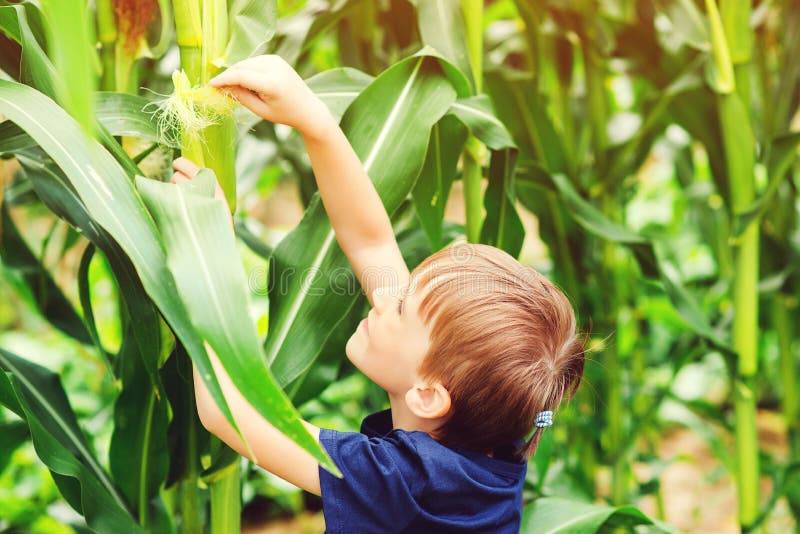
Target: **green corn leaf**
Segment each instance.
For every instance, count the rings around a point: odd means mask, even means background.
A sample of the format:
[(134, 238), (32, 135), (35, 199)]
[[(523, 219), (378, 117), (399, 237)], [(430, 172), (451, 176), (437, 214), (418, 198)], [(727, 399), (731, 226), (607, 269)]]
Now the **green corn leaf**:
[(224, 479), (230, 475), (231, 471), (238, 470), (241, 464), (241, 455), (231, 448), (215, 437), (211, 437), (210, 451), (211, 463), (200, 475), (202, 481), (208, 485), (212, 485)]
[(647, 239), (624, 226), (610, 220), (598, 209), (581, 197), (566, 177), (559, 174), (552, 174), (551, 178), (557, 190), (573, 216), (583, 227), (597, 235), (616, 242), (634, 245), (647, 243)]
[(233, 0), (229, 15), (229, 24), (232, 29), (230, 41), (228, 42), (222, 64), (227, 66), (260, 53), (267, 42), (273, 38), (277, 25), (277, 5), (276, 0)]
[(52, 98), (56, 98), (56, 81), (58, 77), (54, 66), (44, 52), (40, 43), (44, 42), (44, 32), (41, 14), (37, 7), (30, 3), (20, 4), (10, 4), (6, 1), (0, 1), (0, 30), (22, 47), (21, 68), (21, 80), (32, 85)]
[(25, 412), (17, 397), (9, 377), (6, 373), (0, 373), (0, 404), (15, 414), (24, 421), (26, 417)]
[[(95, 39), (88, 11), (87, 0), (42, 0), (42, 9), (45, 16), (49, 54), (60, 76), (56, 88), (60, 103), (67, 109), (86, 132), (90, 133), (94, 130), (93, 107), (93, 94), (97, 86), (97, 72), (98, 60), (94, 49)], [(70, 31), (60, 31), (66, 28)]]
[(145, 356), (144, 363), (150, 374), (153, 386), (160, 389), (159, 381), (157, 373), (160, 343), (161, 339), (158, 313), (152, 301), (146, 294), (134, 267), (131, 262), (111, 236), (96, 224), (91, 218), (85, 206), (71, 186), (63, 173), (49, 159), (46, 155), (39, 152), (33, 154), (19, 154), (18, 159), (30, 179), (37, 194), (50, 209), (76, 227), (93, 243), (104, 252), (114, 275), (130, 317), (136, 317), (133, 332), (141, 354)]
[(483, 92), (483, 59), (484, 41), (483, 37), (484, 27), (484, 2), (481, 0), (460, 0), (460, 6), (464, 22), (464, 29), (466, 44), (471, 70), (471, 78), (473, 81), (474, 92), (477, 94)]
[(771, 192), (774, 187), (771, 183), (776, 180), (781, 180), (789, 169), (792, 163), (796, 160), (800, 143), (800, 132), (787, 132), (774, 137), (769, 144), (769, 151), (767, 159), (767, 169), (770, 182), (767, 188), (767, 192)]
[(651, 519), (636, 508), (631, 506), (611, 507), (553, 497), (543, 497), (536, 500), (523, 510), (521, 532), (526, 534), (530, 533), (543, 534), (591, 533), (602, 532), (607, 528), (620, 527), (626, 527), (631, 528), (637, 525), (651, 525), (651, 531), (667, 533), (680, 533), (677, 529), (659, 521)]
[(99, 532), (142, 532), (128, 511), (126, 502), (108, 475), (99, 463), (81, 430), (57, 375), (44, 368), (4, 350), (0, 349), (0, 368), (10, 375), (0, 374), (0, 400), (14, 396), (24, 415), (38, 456), (50, 470), (69, 504), (85, 517), (90, 527)]
[(158, 58), (164, 55), (172, 43), (172, 39), (174, 31), (174, 23), (171, 3), (170, 0), (158, 0), (161, 25), (158, 40), (154, 45), (150, 46), (150, 54), (154, 57)]
[(730, 200), (730, 185), (726, 177), (726, 171), (725, 151), (723, 145), (722, 135), (718, 126), (719, 118), (715, 94), (704, 88), (691, 90), (681, 94), (680, 98), (673, 99), (669, 106), (669, 113), (676, 118), (676, 122), (682, 126), (691, 136), (701, 142), (708, 153), (708, 163), (711, 169), (711, 175), (717, 190), (728, 204)]
[(306, 402), (315, 398), (329, 386), (337, 380), (345, 352), (346, 343), (363, 318), (363, 310), (366, 297), (362, 295), (354, 301), (352, 306), (340, 322), (336, 324), (332, 333), (326, 340), (313, 365), (284, 388), (294, 403), (299, 406)]
[(201, 339), (192, 325), (177, 293), (175, 282), (167, 268), (165, 255), (152, 219), (134, 190), (130, 179), (109, 153), (86, 136), (73, 120), (49, 98), (28, 87), (11, 82), (0, 80), (0, 112), (25, 130), (64, 172), (92, 219), (92, 223), (100, 226), (114, 238), (135, 267), (143, 286), (186, 347), (207, 382), (210, 392), (228, 420), (235, 427), (235, 423), (222, 394)]
[[(495, 151), (516, 146), (502, 122), (496, 117), (490, 101), (485, 94), (472, 97), (459, 99), (451, 105), (448, 114), (437, 126), (432, 133), (428, 157), (414, 191), (414, 200), (418, 215), (434, 247), (439, 248), (442, 244), (439, 236), (444, 209), (452, 180), (455, 176), (459, 152), (453, 152), (456, 144), (463, 146), (466, 141), (460, 129), (444, 120), (449, 116), (457, 117), (460, 122), (468, 128), (470, 133)], [(521, 227), (513, 225), (512, 234), (517, 235)], [(495, 202), (501, 198), (502, 194), (496, 198), (491, 199), (487, 202)], [(438, 128), (447, 128), (447, 132), (439, 133)], [(493, 225), (497, 222), (493, 220), (488, 223)], [(512, 245), (511, 250), (515, 249), (517, 245)], [(515, 208), (512, 220), (516, 215)]]
[(160, 371), (172, 413), (172, 418), (167, 431), (170, 462), (166, 483), (167, 489), (182, 480), (196, 478), (202, 468), (199, 456), (202, 451), (208, 450), (208, 443), (210, 435), (201, 424), (196, 407), (192, 374), (192, 362), (179, 342), (174, 349)]
[(0, 123), (0, 153), (15, 153), (35, 146), (36, 144), (22, 129), (11, 121), (6, 120)]
[(716, 347), (728, 355), (735, 354), (730, 345), (721, 339), (709, 323), (707, 318), (700, 305), (691, 295), (687, 289), (680, 283), (677, 269), (663, 258), (659, 257), (660, 280), (672, 304), (690, 328), (699, 335), (709, 341)]
[(443, 57), (460, 69), (463, 74), (470, 82), (472, 88), (471, 93), (477, 92), (468, 50), (468, 39), (460, 0), (411, 0), (417, 11), (417, 19), (423, 43), (439, 51)]
[(750, 62), (752, 55), (754, 36), (751, 27), (751, 13), (752, 9), (750, 0), (720, 0), (720, 13), (730, 52), (730, 56), (732, 64), (744, 64)]
[(198, 331), (219, 356), (221, 362), (239, 390), (267, 421), (310, 453), (328, 470), (336, 472), (335, 467), (317, 442), (306, 430), (289, 400), (274, 380), (265, 364), (263, 349), (254, 323), (249, 317), (247, 279), (238, 256), (235, 238), (224, 203), (213, 198), (215, 178), (207, 169), (191, 181), (175, 185), (137, 177), (137, 186), (158, 225), (166, 245), (168, 265), (176, 281), (178, 290)]
[(248, 228), (244, 220), (237, 220), (234, 224), (234, 229), (237, 237), (253, 252), (264, 259), (269, 260), (274, 249), (263, 241)]
[(22, 421), (7, 421), (0, 424), (0, 474), (7, 467), (15, 450), (30, 438), (30, 433), (27, 424)]
[(125, 136), (136, 137), (159, 143), (174, 148), (180, 148), (169, 139), (174, 139), (178, 136), (163, 136), (159, 131), (154, 115), (151, 111), (153, 103), (145, 98), (132, 94), (112, 92), (98, 92), (95, 96), (94, 104), (95, 108), (95, 116), (98, 122), (104, 126), (112, 136)]
[(484, 203), (487, 215), (481, 230), (481, 242), (500, 248), (516, 258), (521, 251), (525, 233), (523, 225), (516, 208), (516, 196), (514, 190), (514, 177), (518, 150), (510, 148), (492, 152), (489, 173), (489, 181), (484, 199)]
[(457, 167), (459, 156), (462, 151), (469, 132), (458, 119), (448, 113), (433, 128), (424, 165), (412, 192), (416, 212), (421, 224), (425, 231), (433, 250), (439, 250), (444, 244), (442, 240), (442, 223), (446, 206), (452, 183), (457, 175)]
[(111, 357), (103, 347), (97, 328), (92, 307), (89, 273), (90, 264), (96, 250), (95, 244), (90, 243), (86, 248), (82, 254), (77, 276), (79, 297), (83, 312), (85, 324), (93, 342), (99, 353), (109, 362), (112, 362)]
[[(501, 218), (503, 222), (500, 227), (496, 226), (498, 220), (495, 213), (488, 212), (489, 222), (481, 221), (481, 200), (480, 181), (482, 173), (481, 164), (485, 148), (479, 139), (495, 151), (515, 147), (510, 135), (503, 124), (496, 118), (490, 102), (484, 95), (462, 99), (452, 105), (450, 112), (461, 120), (470, 129), (472, 136), (467, 139), (464, 155), (462, 177), (467, 214), (467, 240), (496, 243), (497, 237), (514, 235), (519, 236), (522, 229), (521, 221), (512, 222), (517, 216), (515, 207), (510, 210), (504, 210)], [(498, 207), (505, 204), (498, 204), (506, 195), (496, 189), (504, 190), (502, 179), (488, 192), (490, 198), (484, 198), (484, 204)], [(515, 236), (514, 243), (508, 242), (509, 250), (515, 250), (517, 246)], [(506, 229), (505, 222), (511, 223)], [(481, 226), (488, 229), (482, 232)], [(498, 233), (499, 228), (504, 229)]]
[(117, 361), (121, 362), (120, 376), (124, 387), (114, 403), (114, 426), (109, 449), (109, 466), (116, 482), (137, 513), (140, 524), (154, 527), (160, 515), (157, 510), (164, 507), (158, 495), (160, 486), (166, 478), (169, 464), (167, 441), (167, 431), (169, 416), (166, 396), (158, 395), (158, 390), (153, 387), (148, 371), (143, 364), (149, 355), (140, 354), (138, 343), (128, 341), (134, 337), (134, 333), (129, 323)]
[(522, 155), (537, 160), (550, 172), (566, 172), (568, 168), (568, 161), (562, 140), (545, 110), (543, 99), (537, 92), (534, 79), (501, 71), (486, 74), (487, 84), (497, 116), (511, 133), (516, 144), (520, 148)]
[[(425, 51), (401, 61), (383, 73), (362, 91), (343, 116), (341, 126), (372, 179), (388, 213), (392, 214), (410, 192), (423, 165), (431, 128), (447, 110), (458, 94), (449, 81), (453, 68)], [(270, 289), (269, 332), (265, 347), (274, 374), (280, 385), (286, 385), (305, 372), (319, 353), (325, 340), (352, 305), (358, 294), (344, 294), (333, 286), (354, 287), (354, 276), (343, 253), (336, 243), (334, 234), (319, 198), (315, 196), (298, 227), (278, 245), (273, 254), (270, 270)], [(463, 78), (457, 86), (465, 97), (468, 88)]]
[(488, 147), (494, 150), (517, 147), (506, 127), (496, 115), (489, 97), (483, 94), (466, 98), (459, 99), (451, 105), (449, 113), (458, 117), (461, 122), (469, 128), (471, 134), (477, 138)]
[(305, 80), (308, 86), (327, 106), (332, 114), (338, 121), (352, 102), (358, 96), (360, 92), (372, 82), (374, 78), (356, 69), (345, 67), (324, 71)]
[[(153, 104), (145, 98), (124, 93), (108, 92), (98, 92), (95, 96), (95, 118), (108, 132), (112, 136), (127, 136), (141, 138), (175, 148), (179, 148), (167, 138), (161, 135), (152, 114), (143, 111)], [(0, 123), (0, 153), (15, 153), (36, 146), (36, 142), (16, 124), (7, 120)]]
[(529, 176), (515, 184), (522, 195), (546, 194), (546, 190), (541, 190), (541, 184), (550, 182), (548, 187), (558, 192), (559, 198), (567, 208), (567, 212), (586, 232), (604, 239), (623, 244), (629, 248), (636, 258), (644, 275), (661, 281), (672, 303), (684, 319), (687, 326), (714, 346), (727, 354), (734, 354), (730, 345), (719, 337), (694, 298), (680, 283), (674, 268), (658, 254), (658, 243), (639, 234), (620, 224), (610, 220), (601, 212), (580, 195), (563, 175), (552, 175), (535, 166), (527, 170), (538, 176), (533, 181)]
[(30, 289), (39, 310), (48, 321), (64, 333), (85, 344), (91, 344), (92, 340), (82, 320), (72, 305), (57, 285), (48, 271), (41, 263), (39, 259), (28, 247), (10, 216), (7, 205), (4, 201), (0, 207), (1, 216), (0, 223), (0, 258), (6, 267), (19, 271), (27, 285)]
[[(115, 433), (112, 437), (111, 466), (115, 478), (130, 501), (136, 504), (141, 522), (159, 530), (164, 521), (163, 506), (158, 505), (158, 498), (154, 496), (162, 476), (154, 475), (152, 471), (160, 466), (165, 473), (166, 457), (163, 450), (153, 446), (122, 451), (122, 463), (115, 462), (117, 443), (122, 443), (122, 447), (158, 442), (160, 434), (158, 428), (166, 426), (166, 408), (164, 402), (154, 404), (161, 410), (151, 412), (141, 409), (153, 401), (159, 391), (163, 391), (157, 371), (159, 354), (160, 332), (159, 318), (127, 258), (104, 232), (86, 223), (89, 219), (70, 190), (60, 185), (52, 173), (30, 173), (38, 194), (54, 210), (69, 212), (90, 239), (105, 249), (128, 311), (127, 317), (136, 317), (123, 340), (123, 347), (115, 360), (116, 367), (129, 367), (132, 363), (139, 367), (144, 363), (150, 376), (149, 381), (140, 379), (130, 387), (128, 378), (122, 377), (125, 388), (117, 401)], [(89, 320), (91, 309), (88, 296), (82, 287), (80, 295)], [(146, 454), (146, 457), (135, 463), (136, 469), (130, 469), (130, 457)], [(86, 253), (81, 263), (81, 272), (88, 264)], [(79, 273), (79, 284), (83, 286), (84, 275)], [(140, 502), (146, 503), (147, 509), (142, 513)], [(23, 159), (24, 166), (30, 169), (30, 162)], [(149, 485), (139, 484), (139, 480), (150, 481)], [(127, 412), (122, 414), (121, 406), (127, 406)], [(150, 489), (143, 496), (139, 490)], [(155, 489), (152, 480), (156, 480)]]
[(670, 20), (674, 33), (687, 45), (698, 50), (706, 52), (711, 51), (711, 46), (707, 19), (702, 12), (692, 0), (657, 0), (656, 4), (661, 12)]
[(797, 155), (797, 149), (800, 142), (800, 132), (790, 132), (775, 137), (769, 145), (769, 150), (767, 158), (767, 169), (769, 180), (767, 187), (761, 197), (747, 210), (737, 216), (734, 221), (734, 230), (733, 237), (739, 238), (753, 221), (761, 218), (769, 207), (782, 182), (788, 176), (787, 172)]
[(275, 52), (291, 64), (295, 64), (302, 53), (306, 51), (317, 37), (333, 26), (342, 18), (348, 15), (352, 9), (357, 8), (368, 0), (334, 0), (326, 11), (320, 4), (310, 4), (299, 12), (289, 17), (285, 17), (280, 20), (276, 31), (282, 38), (280, 44)]
[(714, 91), (721, 94), (729, 94), (735, 90), (735, 82), (732, 62), (730, 57), (729, 48), (719, 11), (715, 0), (705, 0), (705, 4), (709, 23), (712, 55), (708, 64), (707, 80)]

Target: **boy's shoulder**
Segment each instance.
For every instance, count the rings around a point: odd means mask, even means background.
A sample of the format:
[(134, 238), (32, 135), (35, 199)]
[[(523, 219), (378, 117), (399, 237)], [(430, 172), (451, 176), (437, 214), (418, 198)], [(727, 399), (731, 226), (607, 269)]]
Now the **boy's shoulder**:
[[(320, 475), (324, 512), (329, 533), (351, 531), (357, 526), (363, 531), (397, 532), (456, 531), (462, 526), (467, 531), (474, 532), (475, 526), (484, 523), (491, 532), (514, 532), (518, 529), (522, 486), (525, 476), (526, 464), (499, 460), (468, 451), (451, 449), (440, 444), (425, 432), (392, 429), (391, 414), (387, 411), (371, 415), (364, 420), (360, 433), (321, 430), (320, 441), (345, 476), (340, 480), (321, 470)], [(464, 510), (475, 510), (475, 516), (466, 515)]]

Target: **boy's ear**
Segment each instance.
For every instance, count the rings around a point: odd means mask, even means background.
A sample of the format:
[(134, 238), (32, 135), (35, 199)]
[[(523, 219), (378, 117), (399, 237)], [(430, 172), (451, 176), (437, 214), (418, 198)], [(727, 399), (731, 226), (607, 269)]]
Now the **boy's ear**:
[(406, 392), (405, 401), (412, 413), (418, 417), (425, 419), (437, 419), (445, 416), (449, 413), (451, 405), (451, 398), (449, 393), (445, 387), (439, 382), (434, 383), (416, 384)]

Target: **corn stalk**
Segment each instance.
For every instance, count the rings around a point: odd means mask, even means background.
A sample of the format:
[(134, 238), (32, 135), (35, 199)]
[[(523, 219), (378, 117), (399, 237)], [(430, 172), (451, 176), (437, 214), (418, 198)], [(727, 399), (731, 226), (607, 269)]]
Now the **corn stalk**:
[[(229, 38), (227, 2), (223, 0), (173, 0), (173, 7), (176, 24), (176, 35), (180, 51), (181, 65), (192, 86), (204, 86), (220, 69), (219, 60), (224, 54)], [(231, 213), (236, 209), (235, 159), (235, 125), (233, 117), (227, 117), (217, 124), (213, 124), (200, 132), (182, 132), (183, 148), (181, 154), (199, 165), (213, 170), (223, 190)], [(239, 461), (232, 464), (209, 484), (211, 499), (211, 533), (235, 532), (240, 530), (241, 501), (239, 487)], [(195, 510), (188, 510), (189, 515), (197, 514)], [(192, 508), (195, 502), (186, 501)]]
[[(606, 433), (605, 438), (612, 462), (611, 503), (618, 505), (628, 502), (629, 463), (624, 450), (624, 430), (628, 411), (625, 406), (624, 387), (625, 376), (622, 360), (624, 356), (616, 339), (604, 347), (604, 359), (607, 377)], [(596, 28), (591, 24), (584, 24), (581, 46), (585, 76), (587, 105), (595, 166), (601, 169), (606, 168), (606, 155), (609, 142), (606, 127), (609, 115), (604, 66)], [(620, 280), (624, 267), (620, 264), (618, 244), (606, 239), (602, 244), (603, 292), (607, 299), (606, 331), (619, 333), (620, 312), (625, 303), (624, 288), (626, 284)], [(616, 197), (618, 193), (616, 189), (606, 189), (602, 197), (602, 211), (611, 220), (615, 219), (620, 210)], [(606, 183), (618, 177), (610, 173), (597, 181)], [(598, 19), (597, 11), (589, 11), (586, 21)], [(595, 9), (592, 3), (589, 9)]]
[[(462, 179), (464, 191), (466, 235), (468, 242), (479, 243), (482, 223), (482, 195), (481, 190), (482, 166), (486, 153), (486, 147), (475, 137), (471, 135), (467, 140), (462, 157), (462, 166), (463, 170)], [(483, 3), (479, 0), (461, 0), (469, 62), (471, 68), (475, 94), (479, 94), (482, 89), (482, 65), (483, 43), (482, 25), (483, 15)]]
[(100, 89), (104, 91), (109, 91), (116, 90), (115, 63), (115, 46), (118, 36), (113, 5), (112, 0), (97, 0), (96, 4), (97, 18), (97, 36), (100, 47), (100, 52), (102, 69), (102, 73), (100, 83)]
[[(719, 12), (715, 0), (706, 0), (712, 44), (713, 64), (712, 83), (716, 92), (731, 200), (730, 211), (734, 217), (743, 214), (753, 205), (755, 198), (754, 166), (755, 162), (754, 141), (749, 113), (749, 65), (752, 52), (752, 31), (749, 26), (750, 2), (737, 0), (722, 0)], [(738, 354), (737, 374), (734, 385), (737, 481), (739, 497), (739, 518), (742, 528), (746, 530), (756, 521), (759, 511), (759, 457), (756, 421), (756, 393), (754, 388), (758, 369), (757, 341), (758, 327), (759, 227), (757, 221), (752, 221), (734, 245), (735, 272), (733, 286), (734, 316), (732, 331), (733, 348)]]

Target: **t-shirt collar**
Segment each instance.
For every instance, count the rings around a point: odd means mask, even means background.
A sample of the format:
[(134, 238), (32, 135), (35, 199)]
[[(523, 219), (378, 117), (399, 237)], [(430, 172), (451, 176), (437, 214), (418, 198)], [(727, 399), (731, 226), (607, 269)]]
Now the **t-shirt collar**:
[[(391, 409), (382, 411), (371, 414), (364, 418), (361, 427), (361, 433), (371, 438), (376, 437), (381, 438), (387, 436), (393, 429)], [(514, 453), (524, 445), (525, 440), (519, 440), (515, 443), (497, 447), (494, 452), (494, 458), (508, 462), (517, 463), (523, 460)]]

